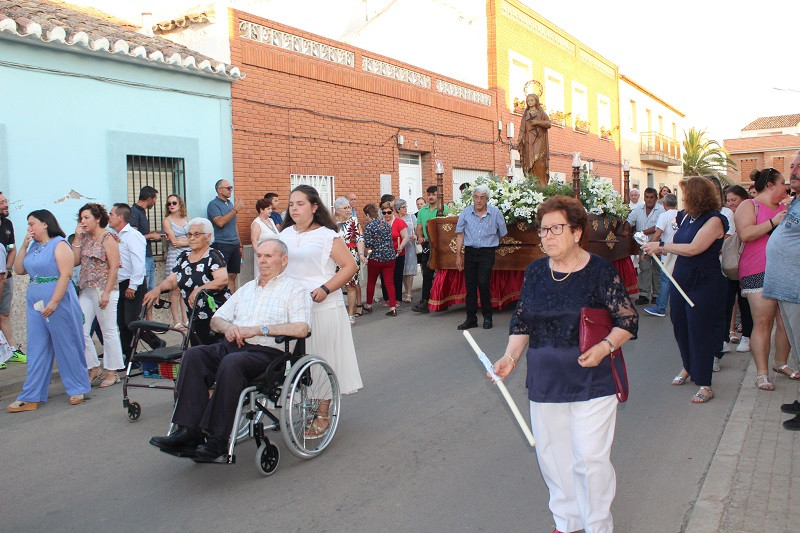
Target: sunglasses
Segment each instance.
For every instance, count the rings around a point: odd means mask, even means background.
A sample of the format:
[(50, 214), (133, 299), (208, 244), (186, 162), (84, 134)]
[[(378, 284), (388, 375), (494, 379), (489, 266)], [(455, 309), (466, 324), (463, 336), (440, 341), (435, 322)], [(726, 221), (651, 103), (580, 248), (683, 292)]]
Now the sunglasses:
[(235, 188), (232, 186), (229, 186), (225, 187), (219, 187), (219, 189), (226, 189), (230, 191), (231, 191)]
[(381, 210), (382, 214), (386, 215), (391, 214), (394, 212), (390, 210), (387, 211), (382, 211)]
[(179, 205), (179, 202), (177, 201), (170, 201), (166, 203), (168, 204), (166, 205), (171, 206), (175, 206)]

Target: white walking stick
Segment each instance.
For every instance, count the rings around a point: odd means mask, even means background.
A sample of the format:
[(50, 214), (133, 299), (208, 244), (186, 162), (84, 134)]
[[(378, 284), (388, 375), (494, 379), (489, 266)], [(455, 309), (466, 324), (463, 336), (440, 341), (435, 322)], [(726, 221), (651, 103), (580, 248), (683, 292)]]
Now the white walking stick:
[(510, 395), (501, 378), (494, 373), (492, 364), (489, 360), (485, 353), (481, 351), (469, 332), (465, 330), (463, 334), (479, 359), (483, 364), (488, 372), (491, 376), (507, 402), (518, 423), (531, 446), (535, 446), (535, 441), (533, 436), (518, 408), (516, 404)]
[[(665, 268), (663, 264), (656, 255), (651, 255), (652, 258), (661, 269), (678, 291), (685, 300), (692, 308), (696, 305), (694, 303), (672, 276)], [(634, 234), (634, 240), (641, 246), (650, 240), (646, 236), (643, 232), (638, 232)]]

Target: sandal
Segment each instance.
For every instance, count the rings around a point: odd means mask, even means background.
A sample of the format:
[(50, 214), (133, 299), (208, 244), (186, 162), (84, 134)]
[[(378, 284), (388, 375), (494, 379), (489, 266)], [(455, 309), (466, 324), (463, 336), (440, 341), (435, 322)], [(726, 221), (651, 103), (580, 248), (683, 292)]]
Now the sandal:
[(17, 400), (8, 405), (7, 408), (8, 411), (14, 413), (19, 412), (30, 411), (38, 409), (38, 402), (24, 402)]
[(89, 380), (92, 387), (96, 386), (99, 381), (103, 379), (105, 375), (99, 366), (89, 369), (88, 374)]
[(362, 306), (363, 310), (363, 312), (368, 314), (373, 312), (373, 310), (372, 306)]
[(69, 401), (70, 405), (78, 405), (84, 402), (85, 400), (85, 395), (83, 394), (78, 394), (70, 396)]
[(356, 322), (355, 320), (356, 316), (354, 315), (350, 315), (349, 318), (349, 322), (352, 327), (353, 324), (354, 326)]
[(177, 322), (172, 325), (172, 329), (173, 328), (184, 333), (188, 331), (187, 325), (181, 322)]
[(773, 366), (772, 371), (781, 374), (790, 379), (795, 380), (800, 380), (800, 372), (794, 370), (786, 364), (778, 366)]
[[(320, 438), (326, 434), (330, 426), (330, 416), (325, 416), (317, 415), (312, 421), (304, 433), (304, 437), (311, 439)], [(328, 422), (323, 425), (323, 421)]]
[[(364, 311), (364, 307), (362, 304), (358, 304), (357, 306), (356, 304), (356, 309), (355, 316), (358, 317), (362, 316), (362, 315)], [(359, 309), (360, 307), (360, 311)]]
[(766, 391), (774, 391), (775, 389), (774, 385), (769, 382), (768, 375), (758, 375), (755, 381), (755, 385), (758, 389)]
[(114, 385), (115, 384), (120, 382), (120, 377), (115, 371), (112, 377), (107, 372), (106, 379), (100, 383), (99, 388), (106, 388)]
[(678, 375), (673, 378), (673, 379), (671, 383), (672, 385), (679, 386), (685, 384), (690, 376), (688, 375), (685, 377)]
[[(694, 394), (692, 398), (691, 403), (696, 404), (700, 404), (708, 402), (716, 396), (713, 391), (707, 387), (701, 386), (698, 392)], [(707, 394), (703, 394), (699, 391), (706, 391), (709, 393)]]

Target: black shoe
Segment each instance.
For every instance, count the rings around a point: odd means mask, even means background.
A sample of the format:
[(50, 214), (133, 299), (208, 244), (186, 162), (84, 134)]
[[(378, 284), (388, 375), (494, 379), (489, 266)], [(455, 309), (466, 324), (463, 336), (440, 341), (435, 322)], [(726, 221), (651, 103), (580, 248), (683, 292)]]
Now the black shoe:
[(483, 324), (483, 329), (491, 329), (493, 325), (492, 320), (493, 319), (484, 319)]
[(153, 345), (151, 345), (151, 348), (154, 349), (162, 348), (166, 346), (166, 342), (162, 339), (158, 338), (157, 340), (157, 344)]
[(195, 460), (201, 462), (212, 462), (227, 453), (228, 442), (227, 438), (211, 435), (206, 440), (205, 444), (201, 444), (195, 449), (196, 455)]
[(189, 449), (193, 449), (203, 442), (203, 437), (201, 431), (196, 428), (192, 429), (184, 426), (179, 426), (175, 432), (167, 436), (155, 436), (150, 439), (150, 444), (168, 453), (182, 451)]
[(653, 297), (652, 297), (650, 301), (651, 304), (656, 304), (658, 296), (657, 295)]
[(781, 404), (781, 411), (785, 413), (792, 414), (800, 414), (800, 403), (796, 399), (793, 403), (787, 404)]
[(420, 300), (419, 302), (412, 307), (412, 311), (425, 314), (429, 313), (428, 302), (427, 300)]
[(647, 297), (641, 296), (634, 302), (636, 306), (637, 305), (646, 305), (650, 303), (650, 301)]
[(795, 431), (800, 431), (800, 413), (792, 419), (787, 420), (783, 422), (783, 427), (788, 430)]
[(465, 330), (478, 327), (478, 325), (477, 320), (473, 320), (467, 319), (466, 321), (461, 324), (456, 328), (459, 330)]

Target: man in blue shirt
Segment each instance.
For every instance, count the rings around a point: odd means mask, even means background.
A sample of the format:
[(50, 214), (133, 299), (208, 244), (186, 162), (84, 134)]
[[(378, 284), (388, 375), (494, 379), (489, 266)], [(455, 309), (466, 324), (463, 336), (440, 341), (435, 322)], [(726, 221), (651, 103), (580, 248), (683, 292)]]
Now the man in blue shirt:
[(490, 280), (495, 258), (495, 251), (499, 243), (499, 239), (507, 234), (507, 228), (502, 214), (498, 208), (488, 204), (489, 192), (487, 187), (480, 185), (473, 189), (473, 205), (467, 206), (459, 216), (456, 231), (456, 265), (459, 271), (463, 270), (465, 279), (467, 318), (465, 322), (458, 326), (459, 331), (477, 327), (477, 296), (479, 290), (480, 294), (484, 329), (492, 329), (492, 310), (490, 286)]
[(237, 214), (244, 206), (244, 201), (238, 198), (234, 203), (230, 199), (233, 189), (229, 181), (222, 179), (216, 182), (215, 187), (217, 196), (209, 202), (207, 209), (207, 217), (214, 224), (214, 241), (213, 246), (221, 252), (226, 263), (228, 274), (228, 285), (232, 293), (236, 291), (236, 281), (241, 269), (242, 251), (237, 228)]
[(279, 202), (279, 197), (277, 193), (273, 192), (268, 192), (263, 198), (271, 202), (272, 212), (270, 213), (270, 217), (276, 226), (279, 230), (283, 221), (282, 217), (280, 213)]

